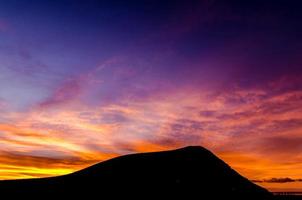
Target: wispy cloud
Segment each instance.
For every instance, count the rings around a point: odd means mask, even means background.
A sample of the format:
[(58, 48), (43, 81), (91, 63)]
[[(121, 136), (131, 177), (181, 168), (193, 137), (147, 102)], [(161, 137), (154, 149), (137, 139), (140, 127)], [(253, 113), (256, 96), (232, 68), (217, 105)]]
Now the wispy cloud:
[(302, 180), (302, 179), (294, 179), (286, 177), (287, 178), (275, 178), (260, 180), (252, 180), (253, 182), (258, 183), (264, 183), (262, 182), (269, 183), (282, 183), (297, 182), (301, 182)]
[[(34, 159), (29, 159), (28, 166), (23, 166), (22, 170), (16, 172), (15, 176), (25, 177), (19, 173), (26, 168), (30, 171), (31, 167), (41, 168), (34, 160), (39, 159), (49, 159), (55, 167), (57, 162), (63, 162), (59, 168), (64, 170), (55, 170), (52, 174), (62, 174), (68, 171), (72, 171), (96, 162), (121, 154), (174, 148), (186, 145), (204, 145), (212, 150), (224, 159), (236, 169), (251, 178), (258, 178), (260, 168), (262, 177), (267, 177), (275, 174), (282, 175), (289, 167), (294, 175), (298, 175), (297, 170), (302, 157), (299, 157), (300, 148), (299, 133), (301, 129), (300, 91), (285, 91), (276, 95), (269, 89), (252, 89), (238, 88), (230, 92), (213, 95), (212, 91), (204, 90), (201, 94), (198, 89), (179, 88), (163, 95), (159, 92), (144, 98), (132, 96), (131, 99), (123, 98), (119, 102), (96, 105), (83, 104), (78, 90), (69, 89), (69, 84), (61, 86), (67, 88), (67, 92), (71, 92), (72, 98), (63, 98), (61, 102), (54, 101), (56, 106), (51, 109), (45, 109), (45, 107), (36, 107), (24, 114), (16, 113), (9, 116), (9, 122), (0, 124), (1, 148), (4, 153), (1, 158), (13, 161), (15, 156), (25, 157), (36, 155)], [(283, 159), (291, 154), (296, 154), (295, 159)], [(13, 178), (13, 172), (9, 171), (10, 175)], [(57, 109), (56, 104), (60, 105), (60, 109)], [(268, 104), (272, 108), (267, 110)], [(60, 154), (64, 157), (56, 158)], [(274, 111), (275, 106), (278, 112)], [(72, 81), (72, 89), (74, 85)]]
[[(77, 6), (70, 7), (70, 12), (60, 12), (66, 9), (55, 3), (53, 7), (37, 4), (34, 10), (29, 5), (16, 17), (16, 10), (7, 5), (0, 6), (7, 14), (8, 20), (0, 18), (0, 34), (4, 37), (0, 47), (0, 178), (4, 179), (56, 175), (68, 173), (105, 159), (128, 153), (163, 150), (189, 145), (202, 145), (213, 151), (239, 172), (251, 179), (264, 180), (274, 177), (292, 177), (293, 181), (302, 177), (301, 133), (302, 129), (302, 98), (301, 53), (300, 42), (296, 34), (301, 20), (296, 18), (301, 13), (290, 12), (281, 16), (278, 5), (266, 3), (253, 7), (240, 2), (227, 4), (215, 1), (204, 1), (157, 5), (156, 1), (149, 4), (128, 5), (123, 3), (119, 6), (108, 4), (85, 7), (79, 17)], [(14, 28), (13, 35), (7, 34), (12, 24)]]

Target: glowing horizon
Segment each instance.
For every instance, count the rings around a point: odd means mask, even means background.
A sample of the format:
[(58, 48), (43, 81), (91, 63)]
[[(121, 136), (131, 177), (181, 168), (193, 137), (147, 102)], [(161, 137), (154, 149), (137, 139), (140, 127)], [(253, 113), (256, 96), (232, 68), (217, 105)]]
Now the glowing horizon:
[[(294, 179), (302, 179), (302, 102), (301, 39), (296, 35), (302, 17), (293, 2), (275, 3), (271, 0), (264, 3), (219, 3), (215, 1), (203, 1), (151, 2), (135, 1), (126, 3), (109, 1), (104, 3), (65, 0), (61, 2), (15, 1), (0, 3), (0, 179), (11, 179), (45, 177), (66, 174), (110, 158), (131, 153), (164, 150), (190, 145), (200, 145), (209, 149), (240, 173), (251, 180), (262, 180), (288, 177)], [(302, 190), (302, 184), (258, 183), (266, 188)]]

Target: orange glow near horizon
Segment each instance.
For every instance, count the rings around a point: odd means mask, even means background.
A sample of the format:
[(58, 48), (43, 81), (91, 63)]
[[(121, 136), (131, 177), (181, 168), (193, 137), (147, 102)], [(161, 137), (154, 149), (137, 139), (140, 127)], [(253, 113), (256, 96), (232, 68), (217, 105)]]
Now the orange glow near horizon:
[[(239, 1), (191, 0), (169, 1), (150, 0), (130, 1), (51, 1), (24, 0), (20, 1), (0, 1), (0, 180), (48, 177), (67, 174), (114, 157), (133, 153), (168, 150), (191, 145), (199, 145), (208, 149), (245, 177), (271, 190), (302, 190), (302, 38), (299, 34), (301, 30), (302, 14), (300, 1)], [(283, 178), (288, 178), (286, 183), (279, 183)]]
[[(53, 110), (46, 107), (40, 108), (34, 108), (26, 113), (9, 113), (10, 123), (0, 123), (1, 140), (0, 169), (0, 179), (12, 179), (46, 177), (67, 174), (104, 160), (124, 154), (172, 149), (188, 145), (201, 145), (212, 151), (219, 157), (244, 176), (252, 180), (261, 180), (276, 177), (289, 177), (297, 179), (302, 177), (301, 165), (302, 155), (293, 148), (299, 148), (299, 144), (296, 139), (302, 139), (299, 135), (302, 127), (292, 122), (301, 120), (301, 109), (290, 109), (284, 107), (285, 112), (274, 113), (264, 110), (263, 105), (281, 105), (280, 103), (301, 97), (302, 93), (288, 93), (273, 97), (263, 101), (258, 97), (259, 91), (235, 91), (238, 98), (253, 98), (253, 103), (234, 106), (228, 102), (230, 97), (222, 95), (209, 100), (206, 93), (202, 96), (192, 90), (190, 95), (183, 95), (181, 90), (164, 98), (150, 98), (144, 101), (128, 102), (127, 106), (120, 104), (112, 104), (105, 107), (93, 108), (81, 106), (76, 100), (71, 102), (62, 109)], [(276, 184), (260, 183), (265, 187), (270, 188), (283, 187)], [(285, 123), (277, 129), (275, 122)], [(264, 134), (269, 131), (275, 135)], [(105, 121), (112, 117), (113, 121)], [(244, 137), (238, 136), (244, 132)], [(295, 156), (288, 156), (294, 152)], [(299, 100), (294, 103), (301, 103)]]

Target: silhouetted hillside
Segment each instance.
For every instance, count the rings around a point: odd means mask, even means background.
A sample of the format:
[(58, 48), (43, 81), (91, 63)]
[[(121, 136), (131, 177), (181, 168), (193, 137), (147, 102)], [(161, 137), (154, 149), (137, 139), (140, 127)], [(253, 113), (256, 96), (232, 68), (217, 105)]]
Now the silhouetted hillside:
[(87, 197), (84, 199), (108, 199), (108, 196), (123, 196), (125, 200), (128, 196), (137, 199), (156, 198), (160, 199), (164, 197), (171, 199), (175, 198), (192, 199), (215, 199), (219, 198), (228, 199), (270, 199), (271, 195), (268, 191), (254, 184), (240, 175), (221, 160), (209, 151), (201, 147), (187, 147), (182, 149), (160, 152), (135, 154), (118, 157), (92, 166), (74, 173), (68, 175), (50, 178), (25, 180), (5, 181), (0, 182), (0, 189), (1, 195), (20, 196), (29, 198), (58, 197), (66, 196), (70, 197)]

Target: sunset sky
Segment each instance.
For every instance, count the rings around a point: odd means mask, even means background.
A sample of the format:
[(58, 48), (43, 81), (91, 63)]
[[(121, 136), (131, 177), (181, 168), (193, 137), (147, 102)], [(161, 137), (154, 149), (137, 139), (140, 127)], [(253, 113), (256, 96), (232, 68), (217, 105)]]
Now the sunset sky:
[[(168, 0), (163, 1), (151, 0), (124, 1), (64, 0), (0, 0), (0, 179), (12, 179), (53, 176), (69, 173), (115, 156), (139, 152), (164, 150), (190, 145), (202, 145), (216, 154), (243, 175), (252, 180), (267, 181), (259, 183), (270, 189), (275, 188), (282, 190), (302, 190), (302, 166), (302, 5), (300, 1), (274, 0), (227, 1), (217, 0), (184, 1)], [(268, 179), (287, 177), (297, 181), (288, 183), (273, 183)]]

